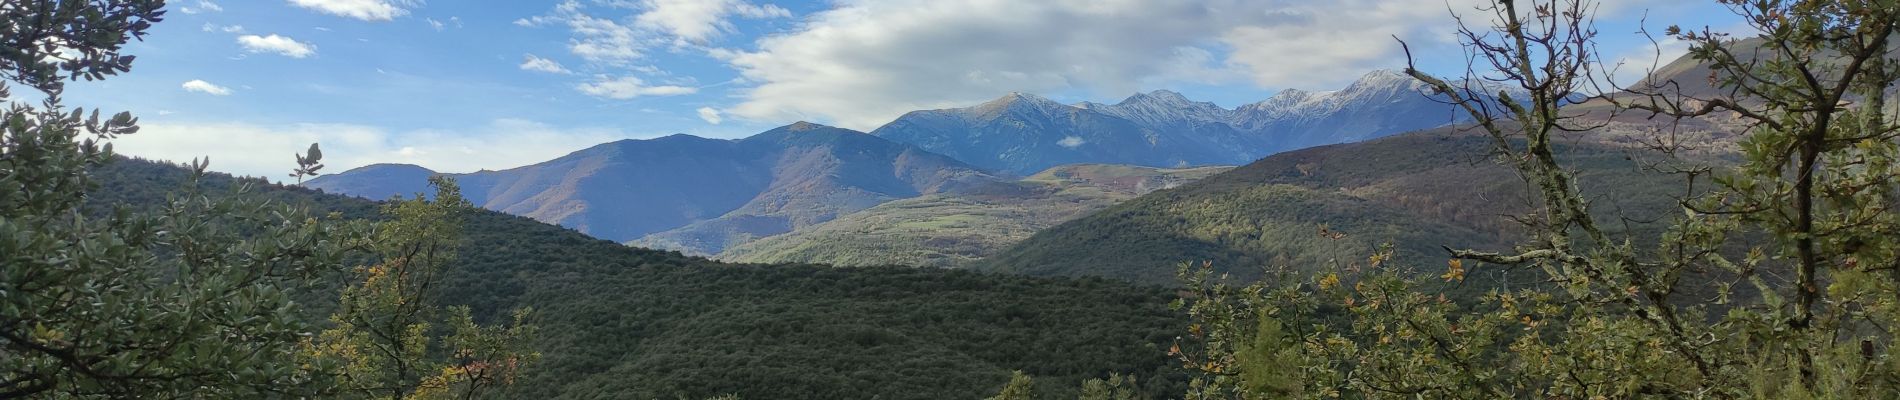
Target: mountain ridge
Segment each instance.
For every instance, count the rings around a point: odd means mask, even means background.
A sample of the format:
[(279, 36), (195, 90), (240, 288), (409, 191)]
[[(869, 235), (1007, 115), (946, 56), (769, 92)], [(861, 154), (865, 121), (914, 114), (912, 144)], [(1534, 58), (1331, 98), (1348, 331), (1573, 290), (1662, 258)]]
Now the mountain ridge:
[(869, 133), (913, 145), (1008, 175), (1023, 176), (1058, 165), (1082, 163), (1123, 164), (1167, 168), (1203, 165), (1240, 165), (1279, 152), (1321, 145), (1358, 141), (1454, 123), (1462, 120), (1455, 107), (1429, 97), (1426, 86), (1394, 70), (1373, 70), (1340, 90), (1315, 92), (1287, 88), (1265, 100), (1228, 109), (1210, 102), (1196, 101), (1170, 89), (1136, 93), (1115, 104), (1088, 102), (1065, 105), (1035, 95), (1016, 92), (970, 107), (912, 111)]
[(482, 207), (573, 228), (603, 239), (706, 256), (717, 255), (731, 247), (812, 226), (891, 201), (1007, 182), (1066, 164), (1114, 164), (1161, 168), (1240, 165), (1283, 150), (1363, 139), (1451, 122), (1449, 107), (1423, 96), (1418, 84), (1392, 71), (1374, 71), (1338, 91), (1314, 92), (1289, 89), (1261, 101), (1228, 109), (1165, 89), (1133, 94), (1115, 104), (1083, 103), (1068, 106), (1035, 94), (1015, 92), (969, 107), (914, 111), (868, 133), (800, 121), (740, 139), (713, 139), (684, 134), (606, 142), (539, 163), (497, 171), (442, 174), (421, 167), (379, 164), (312, 179), (305, 187), (375, 199), (423, 192), (426, 177), (441, 174), (459, 179), (467, 197)]
[[(990, 179), (983, 172), (952, 159), (858, 132), (801, 121), (743, 139), (725, 140), (678, 134), (649, 139), (626, 139), (595, 145), (548, 161), (504, 170), (445, 175), (457, 178), (467, 198), (482, 207), (569, 227), (603, 239), (624, 242), (710, 220), (725, 219), (754, 235), (774, 234), (887, 201), (965, 186)], [(367, 173), (388, 167), (319, 177), (303, 184), (307, 187), (351, 195), (421, 192), (426, 176), (409, 175), (372, 181)], [(724, 247), (713, 239), (714, 248)]]

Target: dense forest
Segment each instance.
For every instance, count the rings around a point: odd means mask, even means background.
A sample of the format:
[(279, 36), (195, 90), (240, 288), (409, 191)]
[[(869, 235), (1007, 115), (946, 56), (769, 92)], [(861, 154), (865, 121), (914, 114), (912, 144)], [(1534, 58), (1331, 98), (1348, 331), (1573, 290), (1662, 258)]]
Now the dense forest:
[[(735, 393), (743, 398), (969, 398), (992, 394), (1017, 369), (1038, 377), (1040, 393), (1052, 397), (1071, 397), (1084, 381), (1116, 374), (1134, 376), (1149, 395), (1164, 396), (1184, 389), (1186, 374), (1166, 358), (1165, 350), (1185, 320), (1167, 307), (1172, 291), (1099, 279), (1049, 279), (926, 268), (726, 264), (664, 252), (627, 247), (521, 217), (481, 210), (468, 218), (461, 256), (442, 279), (440, 298), (447, 304), (471, 306), (478, 321), (495, 321), (518, 306), (532, 306), (541, 334), (534, 345), (544, 356), (502, 395), (523, 398), (704, 398)], [(95, 208), (152, 206), (188, 180), (184, 167), (124, 158), (94, 171), (101, 186), (89, 199)], [(375, 202), (214, 174), (200, 184), (215, 194), (242, 183), (258, 187), (257, 195), (357, 218), (378, 218)], [(334, 282), (301, 294), (309, 317), (320, 320), (336, 302)]]

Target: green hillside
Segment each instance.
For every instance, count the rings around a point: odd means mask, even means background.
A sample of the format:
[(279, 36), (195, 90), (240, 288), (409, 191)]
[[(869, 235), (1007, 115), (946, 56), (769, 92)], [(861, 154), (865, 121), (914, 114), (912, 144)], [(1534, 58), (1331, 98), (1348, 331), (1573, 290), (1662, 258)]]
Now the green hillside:
[(1001, 183), (978, 189), (931, 195), (890, 202), (808, 228), (742, 245), (720, 254), (721, 259), (738, 262), (807, 262), (849, 266), (898, 265), (941, 267), (959, 267), (992, 254), (1040, 230), (1101, 209), (1145, 193), (1190, 182), (1224, 171), (1229, 167), (1166, 169), (1121, 165), (1084, 164), (1056, 167), (1013, 183)]
[[(1098, 276), (1161, 284), (1174, 283), (1174, 266), (1183, 261), (1209, 261), (1240, 278), (1256, 278), (1264, 266), (1288, 266), (1312, 269), (1360, 261), (1381, 243), (1393, 243), (1401, 260), (1428, 267), (1443, 264), (1443, 246), (1505, 249), (1517, 226), (1506, 217), (1528, 209), (1524, 183), (1512, 171), (1487, 157), (1487, 139), (1446, 128), (1357, 143), (1321, 147), (1279, 154), (1216, 176), (1178, 188), (1153, 193), (1042, 231), (980, 264), (981, 269), (1047, 276)], [(1621, 210), (1633, 221), (1653, 220), (1668, 210), (1669, 194), (1678, 189), (1667, 176), (1641, 173), (1629, 147), (1578, 143), (1561, 150), (1578, 166), (1581, 183), (1601, 195), (1598, 206)]]
[[(483, 321), (520, 306), (533, 306), (541, 333), (537, 348), (545, 355), (503, 398), (703, 398), (730, 393), (749, 398), (863, 398), (908, 399), (975, 398), (994, 393), (1015, 369), (1033, 373), (1047, 396), (1073, 397), (1082, 380), (1116, 372), (1139, 375), (1150, 393), (1182, 393), (1184, 377), (1164, 353), (1184, 322), (1166, 308), (1171, 292), (1097, 279), (1047, 279), (936, 269), (894, 268), (837, 268), (809, 265), (737, 265), (624, 246), (530, 219), (481, 211), (469, 219), (461, 260), (444, 280), (439, 298), (448, 303), (469, 305)], [(185, 171), (174, 166), (124, 159), (97, 172), (102, 186), (91, 199), (94, 205), (150, 206), (184, 181)], [(264, 184), (263, 196), (360, 217), (374, 216), (374, 202)], [(322, 288), (302, 295), (313, 319), (328, 315), (336, 291)], [(234, 179), (213, 175), (207, 185), (230, 187)]]

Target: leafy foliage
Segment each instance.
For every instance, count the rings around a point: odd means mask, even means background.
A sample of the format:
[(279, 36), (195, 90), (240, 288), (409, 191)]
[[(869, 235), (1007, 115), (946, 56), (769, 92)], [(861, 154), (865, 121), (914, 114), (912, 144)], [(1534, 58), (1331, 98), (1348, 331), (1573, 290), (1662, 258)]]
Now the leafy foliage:
[(1112, 374), (1104, 379), (1091, 379), (1084, 382), (1079, 399), (1084, 400), (1137, 400), (1145, 397), (1137, 386), (1135, 377), (1118, 374)]
[(1033, 399), (1034, 382), (1032, 378), (1020, 371), (1014, 371), (1008, 383), (1004, 385), (1000, 392), (996, 395), (988, 398), (988, 400), (1029, 400)]
[[(499, 383), (512, 382), (519, 369), (537, 357), (527, 346), (535, 327), (524, 325), (528, 310), (515, 310), (512, 327), (486, 328), (476, 325), (467, 307), (454, 307), (447, 319), (451, 332), (439, 340), (433, 336), (431, 323), (437, 320), (440, 278), (456, 260), (455, 249), (461, 240), (464, 215), (473, 210), (452, 179), (434, 176), (430, 181), (436, 192), (432, 199), (419, 195), (413, 199), (397, 199), (383, 207), (387, 221), (378, 224), (373, 246), (383, 258), (375, 264), (357, 269), (353, 284), (343, 289), (338, 312), (329, 319), (336, 326), (319, 334), (310, 345), (311, 361), (322, 372), (338, 371), (334, 391), (371, 398), (472, 398)], [(430, 353), (446, 353), (448, 362), (431, 357)]]
[[(61, 0), (20, 0), (0, 4), (0, 77), (51, 94), (59, 93), (65, 80), (76, 79), (97, 80), (128, 71), (135, 57), (118, 53), (130, 39), (142, 37), (152, 24), (162, 20), (165, 0), (105, 0), (83, 1)], [(0, 98), (8, 97), (5, 85), (0, 83)]]
[(313, 216), (304, 209), (275, 204), (248, 195), (249, 185), (225, 185), (225, 195), (198, 185), (207, 163), (174, 170), (174, 194), (148, 199), (140, 209), (88, 203), (98, 187), (92, 171), (114, 158), (107, 140), (137, 132), (137, 120), (125, 112), (105, 119), (61, 106), (58, 95), (64, 79), (99, 79), (128, 70), (133, 57), (117, 53), (130, 37), (138, 37), (162, 15), (163, 1), (15, 1), (0, 5), (0, 75), (48, 94), (38, 110), (16, 101), (0, 112), (0, 237), (0, 397), (102, 397), (129, 398), (305, 396), (311, 385), (295, 364), (295, 344), (311, 329), (290, 295), (311, 278), (336, 270), (361, 241), (362, 225)]
[(1589, 1), (1499, 1), (1486, 9), (1497, 26), (1481, 30), (1461, 26), (1460, 34), (1479, 60), (1532, 97), (1521, 106), (1494, 107), (1466, 96), (1486, 90), (1407, 70), (1468, 109), (1499, 159), (1532, 182), (1536, 211), (1524, 218), (1529, 234), (1510, 251), (1454, 250), (1440, 279), (1461, 283), (1473, 263), (1541, 273), (1544, 283), (1470, 297), (1450, 296), (1404, 268), (1378, 268), (1394, 261), (1389, 252), (1374, 252), (1366, 273), (1327, 272), (1234, 288), (1206, 268), (1182, 270), (1183, 279), (1196, 294), (1187, 302), (1191, 339), (1175, 353), (1199, 376), (1189, 393), (1194, 398), (1858, 398), (1891, 398), (1900, 392), (1891, 327), (1900, 321), (1893, 261), (1900, 256), (1900, 226), (1889, 206), (1896, 198), (1900, 131), (1884, 101), (1900, 74), (1889, 67), (1890, 39), (1900, 26), (1900, 9), (1889, 2), (1793, 1), (1725, 2), (1762, 34), (1745, 47), (1762, 51), (1746, 59), (1734, 55), (1740, 44), (1719, 33), (1670, 30), (1679, 39), (1696, 44), (1691, 56), (1709, 63), (1720, 93), (1688, 93), (1656, 85), (1610, 98), (1623, 108), (1667, 117), (1696, 118), (1717, 114), (1747, 121), (1739, 159), (1733, 164), (1702, 165), (1677, 158), (1668, 166), (1688, 189), (1659, 236), (1609, 230), (1601, 221), (1607, 213), (1585, 195), (1599, 187), (1582, 183), (1554, 146), (1564, 132), (1585, 132), (1601, 125), (1559, 107), (1588, 84), (1596, 67)]

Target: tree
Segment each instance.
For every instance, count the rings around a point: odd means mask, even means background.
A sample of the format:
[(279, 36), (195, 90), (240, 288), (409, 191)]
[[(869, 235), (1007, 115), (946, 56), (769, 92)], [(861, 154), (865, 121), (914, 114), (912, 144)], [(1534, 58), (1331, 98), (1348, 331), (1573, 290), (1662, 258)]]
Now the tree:
[[(97, 80), (129, 71), (135, 56), (118, 54), (130, 38), (141, 38), (152, 25), (163, 20), (165, 0), (20, 0), (0, 3), (0, 77), (51, 94), (59, 92), (67, 79)], [(0, 85), (0, 97), (8, 97), (4, 85)]]
[[(66, 110), (58, 99), (65, 80), (100, 79), (128, 71), (134, 57), (120, 54), (121, 47), (163, 18), (163, 0), (31, 1), (0, 2), (0, 76), (46, 94), (38, 109), (17, 98), (0, 115), (0, 265), (0, 398), (65, 396), (132, 398), (302, 396), (309, 380), (295, 365), (295, 345), (309, 330), (287, 292), (340, 265), (359, 242), (362, 225), (309, 215), (308, 211), (247, 196), (248, 185), (217, 195), (190, 185), (157, 210), (112, 209), (102, 213), (83, 210), (88, 192), (95, 189), (89, 170), (115, 159), (109, 140), (137, 132), (137, 120), (125, 112), (101, 120), (98, 111)], [(193, 177), (202, 176), (208, 161), (193, 161)], [(0, 83), (0, 98), (12, 95), (4, 83)]]
[(989, 398), (989, 400), (1028, 400), (1033, 399), (1033, 379), (1021, 371), (1014, 371), (1010, 379), (1001, 389), (998, 394)]
[(1084, 400), (1136, 400), (1144, 398), (1136, 384), (1136, 380), (1131, 376), (1124, 376), (1120, 374), (1112, 374), (1106, 379), (1091, 379), (1084, 382), (1079, 399)]
[[(461, 241), (463, 217), (473, 209), (452, 179), (438, 176), (428, 180), (436, 192), (432, 200), (420, 194), (409, 200), (398, 199), (383, 208), (390, 220), (378, 225), (373, 247), (383, 256), (379, 263), (357, 269), (357, 282), (342, 292), (339, 311), (330, 319), (337, 326), (323, 332), (311, 344), (311, 355), (326, 371), (332, 362), (337, 370), (337, 391), (368, 398), (473, 398), (488, 388), (511, 381), (521, 366), (539, 356), (525, 347), (535, 328), (525, 324), (529, 310), (517, 310), (509, 327), (482, 327), (475, 324), (467, 307), (453, 307), (446, 321), (451, 334), (437, 341), (431, 324), (439, 319), (435, 286), (455, 258), (454, 249)], [(448, 359), (439, 361), (431, 350), (441, 341)]]
[(322, 153), (317, 143), (312, 143), (306, 152), (299, 154), (294, 154), (298, 166), (289, 176), (296, 179), (299, 184), (307, 177), (313, 177), (319, 175), (319, 170), (325, 165), (321, 164), (322, 157)]
[[(1900, 370), (1894, 367), (1893, 327), (1900, 321), (1900, 226), (1891, 208), (1900, 197), (1898, 127), (1884, 98), (1900, 76), (1887, 59), (1900, 14), (1900, 5), (1883, 1), (1722, 1), (1761, 33), (1739, 41), (1721, 33), (1670, 28), (1669, 34), (1695, 45), (1690, 56), (1710, 66), (1713, 92), (1688, 91), (1681, 82), (1651, 80), (1628, 90), (1598, 90), (1605, 67), (1594, 56), (1593, 2), (1498, 0), (1488, 7), (1491, 30), (1460, 27), (1460, 37), (1483, 70), (1446, 80), (1409, 67), (1406, 72), (1468, 111), (1500, 162), (1519, 170), (1535, 195), (1537, 212), (1524, 218), (1531, 235), (1508, 252), (1451, 248), (1442, 280), (1456, 285), (1470, 268), (1505, 268), (1538, 275), (1543, 283), (1512, 291), (1496, 290), (1475, 299), (1449, 298), (1381, 252), (1366, 260), (1370, 273), (1322, 276), (1235, 289), (1187, 267), (1182, 274), (1196, 294), (1189, 314), (1211, 334), (1193, 330), (1183, 360), (1206, 376), (1217, 397), (1264, 398), (1275, 392), (1253, 383), (1296, 375), (1306, 398), (1350, 393), (1350, 397), (1739, 398), (1888, 398), (1900, 393)], [(1739, 162), (1711, 163), (1684, 157), (1671, 158), (1655, 169), (1681, 175), (1680, 213), (1658, 238), (1605, 226), (1620, 216), (1590, 207), (1588, 193), (1564, 164), (1557, 143), (1563, 135), (1588, 135), (1608, 127), (1603, 117), (1565, 107), (1585, 98), (1623, 110), (1671, 118), (1724, 118), (1740, 121)], [(1262, 377), (1248, 377), (1263, 368), (1239, 360), (1284, 356), (1286, 366)], [(1284, 336), (1291, 329), (1297, 344), (1246, 346)]]

